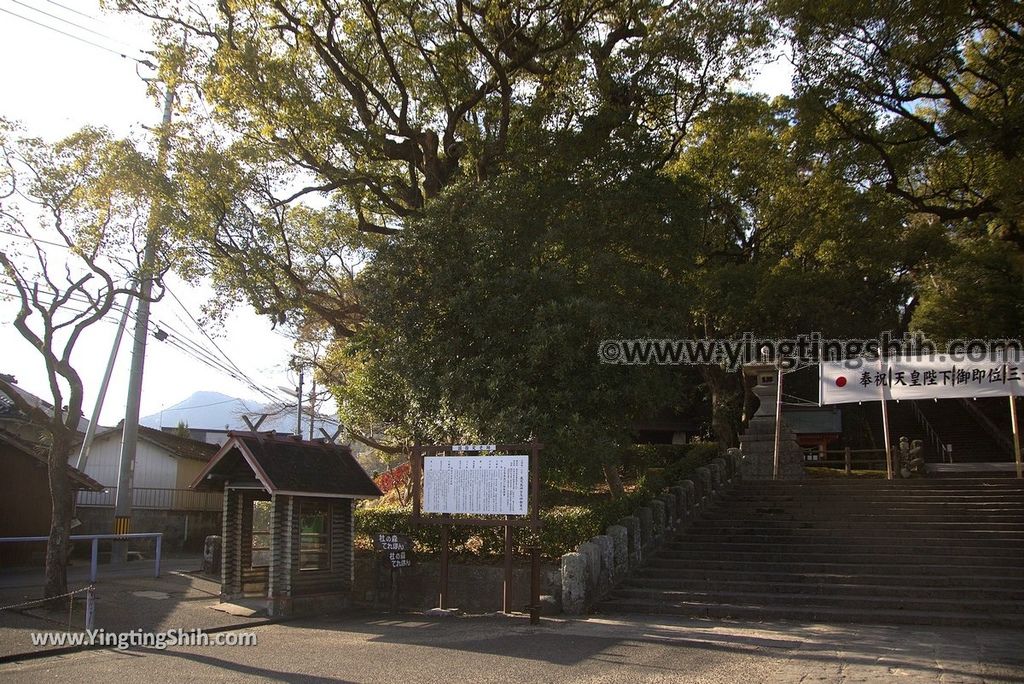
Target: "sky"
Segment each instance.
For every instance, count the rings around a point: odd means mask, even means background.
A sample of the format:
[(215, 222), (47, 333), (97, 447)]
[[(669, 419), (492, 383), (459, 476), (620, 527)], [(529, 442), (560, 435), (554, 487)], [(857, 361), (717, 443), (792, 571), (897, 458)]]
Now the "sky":
[[(0, 93), (0, 116), (20, 122), (28, 134), (54, 141), (86, 125), (106, 126), (119, 136), (133, 135), (147, 140), (145, 127), (160, 123), (160, 104), (148, 97), (134, 61), (32, 23), (29, 18), (132, 56), (151, 45), (147, 25), (130, 17), (103, 12), (95, 0), (0, 0)], [(150, 336), (147, 349), (140, 415), (154, 414), (183, 400), (196, 391), (214, 391), (255, 401), (267, 401), (247, 384), (198, 360), (197, 345), (215, 356), (221, 356), (188, 315), (199, 317), (199, 307), (211, 295), (209, 289), (191, 286), (172, 276), (168, 279), (170, 294), (152, 306), (152, 319), (173, 337), (165, 343)], [(228, 358), (253, 382), (283, 396), (280, 386), (295, 387), (296, 376), (288, 370), (292, 342), (271, 329), (269, 321), (240, 308), (221, 332), (208, 331)], [(51, 398), (41, 357), (22, 338), (11, 323), (16, 306), (10, 301), (0, 301), (0, 372), (14, 374), (21, 387), (47, 400)], [(72, 359), (85, 384), (85, 415), (91, 415), (116, 330), (116, 314), (96, 325), (82, 338)], [(113, 425), (124, 416), (131, 351), (131, 325), (128, 326), (100, 418), (101, 425)], [(177, 424), (170, 411), (164, 421)], [(31, 10), (26, 4), (52, 16)], [(57, 16), (80, 26), (60, 21)], [(193, 348), (186, 354), (180, 347)]]
[[(151, 44), (148, 24), (133, 16), (104, 12), (94, 0), (0, 0), (0, 117), (20, 122), (28, 134), (54, 141), (86, 125), (105, 126), (117, 135), (148, 139), (145, 127), (160, 123), (160, 106), (147, 95), (140, 75), (148, 75), (145, 68), (117, 53), (142, 58)], [(224, 357), (189, 316), (199, 317), (199, 308), (211, 293), (206, 287), (194, 287), (171, 276), (168, 280), (170, 294), (152, 306), (152, 320), (173, 338), (163, 343), (149, 336), (140, 415), (156, 414), (198, 391), (215, 391), (253, 401), (266, 400), (250, 386), (250, 381), (283, 397), (282, 387), (295, 387), (296, 377), (288, 368), (292, 342), (271, 329), (270, 321), (239, 308), (220, 332), (208, 330)], [(16, 375), (20, 387), (49, 400), (50, 396), (42, 359), (20, 336), (11, 323), (16, 308), (12, 302), (0, 300), (0, 372)], [(116, 332), (116, 315), (95, 326), (81, 340), (72, 359), (85, 384), (85, 414), (90, 417)], [(124, 416), (130, 360), (130, 326), (121, 348), (100, 418), (101, 424), (112, 425)], [(750, 88), (772, 94), (788, 91), (789, 73), (784, 61), (765, 66)], [(238, 369), (233, 375), (248, 378), (245, 382), (198, 360), (197, 346)], [(97, 45), (92, 45), (57, 31), (73, 34)], [(173, 412), (167, 412), (165, 422), (174, 423)]]

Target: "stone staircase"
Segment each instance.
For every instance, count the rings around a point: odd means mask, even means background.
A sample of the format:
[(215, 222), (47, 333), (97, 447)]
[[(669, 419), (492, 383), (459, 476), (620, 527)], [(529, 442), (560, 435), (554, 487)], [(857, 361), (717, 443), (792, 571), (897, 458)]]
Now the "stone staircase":
[(794, 481), (743, 481), (736, 483), (689, 525), (675, 540), (664, 544), (644, 566), (618, 584), (607, 599), (594, 606), (597, 613), (664, 613), (719, 618), (969, 625), (978, 624), (1024, 628), (1024, 482), (1014, 479), (920, 479), (904, 481), (835, 478)]

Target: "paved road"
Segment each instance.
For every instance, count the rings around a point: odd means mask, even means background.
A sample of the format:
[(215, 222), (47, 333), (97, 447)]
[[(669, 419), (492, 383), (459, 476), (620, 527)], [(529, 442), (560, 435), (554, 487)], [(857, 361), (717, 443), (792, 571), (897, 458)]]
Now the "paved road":
[(907, 682), (1024, 682), (1024, 635), (1014, 631), (940, 627), (842, 626), (743, 623), (639, 617), (619, 619), (549, 620), (537, 628), (518, 618), (486, 617), (427, 619), (414, 616), (390, 618), (379, 615), (302, 621), (252, 628), (260, 640), (257, 647), (206, 647), (118, 651), (99, 650), (0, 666), (0, 679), (6, 682), (167, 681), (240, 681), (245, 680), (408, 683), (415, 682), (752, 682), (874, 682), (886, 679)]

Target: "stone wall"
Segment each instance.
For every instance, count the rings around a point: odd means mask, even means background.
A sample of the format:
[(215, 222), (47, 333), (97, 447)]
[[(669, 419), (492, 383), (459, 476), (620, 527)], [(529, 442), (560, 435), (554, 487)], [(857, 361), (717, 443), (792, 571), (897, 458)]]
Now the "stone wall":
[[(449, 565), (449, 607), (472, 613), (496, 612), (502, 610), (504, 572), (503, 565), (488, 565), (463, 562), (453, 558)], [(414, 566), (396, 571), (398, 609), (419, 611), (438, 607), (440, 572), (440, 563), (432, 557), (428, 559), (414, 559)], [(353, 601), (385, 610), (389, 607), (391, 570), (382, 566), (377, 555), (371, 552), (358, 552), (355, 558), (355, 583)], [(516, 559), (513, 569), (513, 605), (516, 610), (525, 612), (530, 601), (530, 562)], [(549, 564), (542, 564), (540, 593), (551, 597), (548, 601), (559, 604), (561, 587), (559, 567)]]
[(631, 572), (642, 566), (663, 542), (675, 536), (735, 478), (741, 476), (742, 458), (738, 450), (730, 450), (726, 458), (717, 458), (707, 466), (697, 468), (692, 478), (655, 497), (650, 503), (606, 529), (605, 534), (597, 536), (579, 546), (576, 551), (561, 556), (561, 603), (563, 612), (570, 614), (583, 614)]
[[(219, 535), (222, 531), (222, 511), (177, 511), (169, 510), (137, 509), (132, 512), (132, 532), (160, 532), (164, 533), (163, 544), (163, 551), (202, 551), (205, 538), (210, 535)], [(113, 509), (105, 507), (92, 507), (78, 506), (75, 515), (83, 523), (74, 529), (72, 534), (110, 534), (113, 530)], [(151, 546), (153, 542), (139, 542), (139, 544), (147, 544)]]

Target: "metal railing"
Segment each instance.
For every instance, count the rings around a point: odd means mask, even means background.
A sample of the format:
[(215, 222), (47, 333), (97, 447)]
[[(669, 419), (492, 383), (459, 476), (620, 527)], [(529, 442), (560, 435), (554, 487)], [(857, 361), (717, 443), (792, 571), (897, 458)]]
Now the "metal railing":
[[(219, 492), (203, 492), (186, 489), (134, 488), (132, 494), (132, 508), (141, 509), (208, 511), (222, 511), (223, 494)], [(113, 507), (116, 497), (117, 487), (111, 487), (99, 492), (79, 491), (76, 505), (86, 507)]]
[[(804, 466), (823, 467), (842, 469), (848, 474), (853, 470), (886, 470), (886, 453), (884, 449), (854, 449), (846, 448), (842, 450), (816, 451), (811, 454), (805, 453)], [(840, 456), (838, 458), (828, 458), (832, 455)]]
[(989, 416), (984, 413), (976, 404), (973, 400), (962, 398), (958, 401), (960, 401), (965, 410), (974, 416), (987, 432), (1008, 455), (1013, 455), (1015, 451), (1013, 441), (1009, 436), (999, 429)]
[[(155, 552), (154, 577), (160, 577), (160, 571), (162, 551), (162, 541), (163, 533), (130, 533), (122, 534), (69, 535), (70, 541), (82, 541), (87, 540), (91, 541), (90, 583), (96, 583), (98, 572), (99, 540), (122, 540), (155, 539)], [(49, 537), (43, 536), (33, 537), (0, 537), (0, 543), (48, 542)]]
[(935, 451), (942, 461), (952, 463), (952, 449), (943, 442), (937, 432), (932, 426), (923, 413), (915, 401), (910, 401), (911, 408), (918, 422), (924, 429), (927, 437)]

